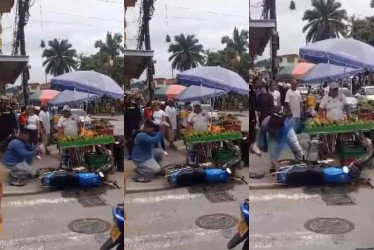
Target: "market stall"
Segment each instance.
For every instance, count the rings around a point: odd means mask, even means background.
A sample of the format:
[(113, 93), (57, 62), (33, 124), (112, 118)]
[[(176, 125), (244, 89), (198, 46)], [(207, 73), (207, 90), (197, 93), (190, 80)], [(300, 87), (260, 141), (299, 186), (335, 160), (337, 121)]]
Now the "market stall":
[[(317, 143), (319, 152), (320, 154), (322, 146), (328, 155), (337, 157), (341, 162), (341, 164), (346, 165), (364, 155), (366, 151), (365, 147), (358, 142), (356, 136), (368, 132), (370, 133), (370, 137), (373, 138), (374, 130), (374, 121), (362, 120), (357, 117), (349, 119), (345, 118), (345, 121), (330, 120), (315, 118), (307, 122), (305, 130), (311, 137), (319, 136), (321, 140)], [(310, 141), (307, 157), (308, 159), (312, 144)]]

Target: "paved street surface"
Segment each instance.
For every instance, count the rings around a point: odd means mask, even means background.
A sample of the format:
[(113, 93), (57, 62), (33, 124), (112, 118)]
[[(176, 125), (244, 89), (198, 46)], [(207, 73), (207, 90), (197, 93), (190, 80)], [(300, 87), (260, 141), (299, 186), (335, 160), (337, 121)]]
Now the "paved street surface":
[(93, 235), (76, 233), (69, 230), (68, 225), (71, 221), (78, 219), (91, 218), (98, 218), (106, 221), (112, 223), (112, 217), (111, 206), (115, 206), (123, 201), (123, 189), (119, 190), (109, 190), (106, 194), (100, 195), (108, 204), (108, 206), (94, 207), (85, 208), (78, 202), (76, 198), (68, 197), (64, 198), (60, 192), (48, 193), (39, 195), (21, 196), (4, 198), (2, 203), (3, 217), (3, 227), (0, 245), (2, 250), (37, 250), (44, 249), (69, 250), (73, 249), (76, 250), (99, 249), (100, 245), (108, 238), (108, 232)]
[(201, 193), (189, 192), (186, 188), (166, 191), (131, 194), (126, 195), (125, 204), (125, 208), (127, 215), (128, 228), (125, 239), (125, 249), (138, 250), (148, 249), (177, 250), (222, 250), (227, 249), (227, 243), (233, 234), (237, 232), (236, 226), (228, 229), (218, 230), (210, 230), (201, 228), (196, 225), (195, 221), (198, 217), (209, 214), (222, 213), (231, 215), (240, 218), (239, 201), (244, 200), (248, 195), (248, 189), (246, 185), (239, 185), (227, 191), (230, 194), (235, 197), (235, 201), (212, 203)]
[[(374, 191), (367, 188), (362, 188), (355, 192), (347, 193), (355, 201), (355, 205), (339, 206), (328, 206), (321, 198), (327, 199), (332, 196), (321, 194), (321, 189), (298, 189), (266, 190), (251, 190), (249, 195), (250, 203), (250, 249), (289, 250), (331, 250), (336, 249), (343, 250), (374, 249), (374, 239), (372, 235), (374, 212), (371, 201), (374, 197)], [(337, 233), (336, 235), (328, 234), (315, 233), (308, 230), (304, 227), (305, 222), (318, 217), (338, 217), (353, 223), (354, 227), (352, 231), (345, 233), (338, 233), (339, 229), (345, 229), (346, 224), (337, 224), (336, 222), (328, 224), (317, 224), (312, 228), (317, 229), (321, 228), (325, 230), (330, 229)], [(333, 190), (326, 188), (325, 192), (329, 193), (342, 191), (342, 189)]]

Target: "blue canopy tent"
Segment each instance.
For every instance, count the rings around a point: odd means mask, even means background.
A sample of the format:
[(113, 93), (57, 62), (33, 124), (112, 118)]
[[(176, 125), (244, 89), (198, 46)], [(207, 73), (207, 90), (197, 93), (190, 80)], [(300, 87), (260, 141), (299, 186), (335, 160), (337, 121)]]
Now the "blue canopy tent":
[(176, 75), (179, 83), (183, 85), (188, 87), (192, 85), (206, 87), (214, 89), (223, 90), (227, 92), (232, 92), (247, 95), (249, 95), (249, 86), (242, 77), (235, 72), (218, 66), (206, 66), (202, 67), (199, 67), (187, 70)]
[(190, 86), (181, 92), (175, 99), (179, 101), (185, 102), (198, 101), (211, 98), (218, 97), (228, 92), (225, 92), (227, 91), (209, 88), (201, 86)]
[(111, 78), (103, 74), (93, 71), (74, 71), (56, 77), (51, 80), (51, 82), (55, 89), (60, 90), (74, 90), (99, 95), (100, 97), (105, 96), (118, 99), (124, 99), (123, 91), (119, 85)]
[(77, 91), (65, 90), (59, 94), (54, 98), (47, 103), (52, 106), (60, 106), (67, 105), (73, 103), (82, 103), (95, 100), (99, 98), (99, 96), (95, 94), (86, 93)]
[(330, 64), (321, 63), (319, 64), (318, 64), (299, 79), (306, 83), (313, 83), (330, 82), (335, 81), (354, 75), (361, 73), (366, 70), (348, 67), (341, 66)]
[(360, 41), (356, 40), (352, 38), (334, 38), (311, 43), (299, 49), (299, 53), (301, 57), (312, 63), (325, 63), (338, 65), (347, 67), (364, 69), (368, 71), (374, 71), (374, 47)]

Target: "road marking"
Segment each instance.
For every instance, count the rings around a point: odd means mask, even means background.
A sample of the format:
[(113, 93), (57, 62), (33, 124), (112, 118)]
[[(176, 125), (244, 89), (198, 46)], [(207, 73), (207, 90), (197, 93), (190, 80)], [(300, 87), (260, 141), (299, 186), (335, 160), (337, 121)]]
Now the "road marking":
[(128, 204), (134, 204), (138, 203), (143, 204), (152, 203), (156, 203), (173, 200), (188, 200), (205, 197), (205, 195), (203, 194), (181, 194), (179, 195), (164, 195), (148, 197), (141, 198), (125, 199), (125, 203)]
[(74, 233), (64, 233), (56, 235), (48, 235), (32, 237), (21, 238), (9, 240), (1, 240), (0, 245), (2, 250), (33, 250), (56, 249), (83, 249), (82, 246), (87, 247), (84, 249), (96, 249), (99, 244), (95, 238), (95, 235), (90, 235)]
[[(168, 232), (164, 233), (139, 236), (131, 238), (125, 238), (125, 249), (140, 250), (150, 249), (148, 248), (152, 245), (152, 249), (160, 249), (164, 248), (173, 249), (177, 249), (182, 246), (184, 247), (204, 242), (222, 242), (222, 246), (226, 244), (232, 236), (231, 234), (229, 239), (224, 237), (227, 233), (227, 230), (208, 230), (197, 228), (199, 229), (192, 229), (181, 231)], [(249, 243), (250, 241), (250, 249), (270, 249), (272, 248), (277, 249), (283, 246), (290, 247), (322, 245), (332, 246), (331, 235), (323, 235), (305, 231), (306, 232), (291, 232), (277, 233), (255, 234), (250, 234)], [(236, 229), (234, 227), (231, 233), (236, 233)]]
[(4, 208), (11, 207), (26, 207), (42, 205), (49, 204), (47, 205), (56, 204), (60, 204), (77, 202), (77, 199), (73, 198), (39, 198), (39, 199), (15, 201), (8, 201), (4, 200), (2, 203), (2, 207)]
[[(200, 193), (198, 194), (190, 194), (168, 195), (163, 195), (146, 197), (134, 198), (130, 199), (126, 197), (125, 202), (127, 204), (143, 204), (158, 203), (168, 201), (172, 201), (189, 200), (194, 199), (203, 198), (206, 196)], [(293, 194), (289, 195), (285, 194), (277, 194), (259, 195), (253, 196), (255, 195), (249, 195), (249, 202), (264, 202), (276, 200), (291, 200), (295, 201), (304, 200), (317, 199), (321, 196), (317, 195), (312, 195), (302, 193), (298, 194)]]
[(291, 195), (283, 194), (278, 194), (258, 195), (255, 196), (251, 195), (249, 197), (249, 202), (260, 202), (278, 200), (292, 200), (296, 201), (303, 200), (317, 199), (320, 198), (320, 195), (312, 195), (301, 193), (297, 194), (293, 194)]

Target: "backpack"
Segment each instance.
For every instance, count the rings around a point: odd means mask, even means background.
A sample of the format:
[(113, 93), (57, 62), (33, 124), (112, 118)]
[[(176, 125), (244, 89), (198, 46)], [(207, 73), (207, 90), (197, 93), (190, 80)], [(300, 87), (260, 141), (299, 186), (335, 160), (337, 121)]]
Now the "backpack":
[(7, 149), (9, 144), (12, 140), (17, 138), (16, 135), (12, 134), (8, 136), (1, 145), (1, 152), (4, 153), (5, 153)]

